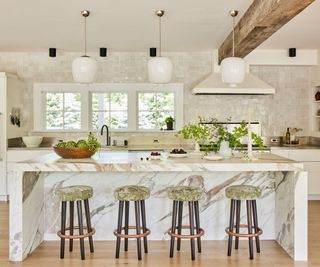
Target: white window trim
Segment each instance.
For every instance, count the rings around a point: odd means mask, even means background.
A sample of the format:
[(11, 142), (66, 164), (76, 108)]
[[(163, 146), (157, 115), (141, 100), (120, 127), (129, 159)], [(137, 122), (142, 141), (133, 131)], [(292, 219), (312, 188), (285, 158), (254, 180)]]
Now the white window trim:
[[(175, 130), (179, 130), (183, 125), (183, 84), (179, 83), (161, 84), (161, 85), (145, 83), (103, 83), (86, 85), (70, 83), (35, 83), (33, 89), (33, 94), (34, 128), (33, 132), (86, 132), (90, 130), (89, 121), (89, 117), (91, 113), (90, 93), (95, 92), (97, 93), (102, 92), (124, 92), (128, 93), (128, 129), (112, 129), (113, 132), (159, 132), (159, 130), (150, 130), (138, 129), (138, 92), (144, 92), (148, 91), (153, 92), (171, 92), (175, 93)], [(82, 124), (80, 130), (49, 130), (45, 128), (45, 101), (43, 101), (43, 95), (47, 92), (80, 92), (82, 96), (81, 101), (81, 111)]]

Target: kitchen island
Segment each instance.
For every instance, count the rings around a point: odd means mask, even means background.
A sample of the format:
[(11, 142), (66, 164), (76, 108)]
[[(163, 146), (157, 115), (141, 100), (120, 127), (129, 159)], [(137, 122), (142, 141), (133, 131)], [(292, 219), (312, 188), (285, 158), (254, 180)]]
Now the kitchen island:
[[(93, 186), (94, 195), (90, 202), (93, 227), (96, 229), (95, 240), (114, 240), (113, 231), (116, 226), (117, 203), (113, 197), (113, 190), (119, 186), (131, 184), (145, 185), (151, 189), (151, 197), (146, 201), (147, 223), (151, 231), (150, 239), (159, 240), (168, 238), (166, 232), (170, 225), (172, 202), (167, 198), (166, 189), (171, 186), (178, 185), (191, 185), (201, 187), (205, 192), (205, 196), (200, 202), (200, 217), (202, 227), (205, 231), (204, 239), (213, 240), (221, 240), (226, 239), (225, 228), (228, 224), (229, 210), (230, 203), (223, 193), (226, 187), (236, 184), (249, 184), (259, 186), (263, 191), (262, 197), (257, 201), (258, 207), (259, 223), (264, 232), (262, 239), (276, 240), (283, 249), (295, 260), (307, 260), (307, 172), (302, 168), (304, 164), (267, 153), (262, 153), (257, 161), (245, 161), (241, 155), (232, 158), (214, 162), (196, 158), (189, 158), (154, 160), (145, 160), (149, 153), (125, 152), (103, 152), (95, 155), (89, 159), (70, 160), (63, 159), (52, 153), (30, 160), (17, 163), (12, 171), (9, 185), (10, 195), (10, 261), (22, 261), (45, 240), (58, 240), (56, 233), (59, 229), (60, 217), (60, 203), (55, 194), (55, 190), (63, 186), (80, 184)], [(245, 219), (245, 212), (240, 219)]]

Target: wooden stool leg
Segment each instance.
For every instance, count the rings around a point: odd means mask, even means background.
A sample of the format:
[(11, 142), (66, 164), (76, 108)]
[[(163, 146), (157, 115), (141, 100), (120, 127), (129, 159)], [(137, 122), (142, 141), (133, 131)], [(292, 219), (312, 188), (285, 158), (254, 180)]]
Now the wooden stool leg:
[[(246, 201), (247, 209), (247, 214), (248, 230), (248, 234), (252, 234), (252, 205), (250, 200), (248, 200)], [(250, 260), (254, 259), (253, 258), (253, 242), (252, 237), (249, 237), (249, 248)]]
[[(61, 234), (65, 235), (66, 223), (66, 207), (67, 203), (66, 201), (62, 201), (61, 212)], [(62, 259), (64, 258), (65, 244), (65, 239), (63, 238), (61, 238), (60, 251), (60, 258)]]
[[(200, 223), (199, 206), (199, 202), (197, 201), (195, 201), (194, 204), (195, 215), (196, 229), (197, 234), (200, 234)], [(197, 240), (198, 251), (200, 254), (202, 250), (201, 247), (201, 237), (198, 237)]]
[[(172, 219), (171, 232), (174, 233), (175, 233), (176, 227), (177, 208), (178, 203), (177, 201), (173, 201), (173, 206)], [(172, 259), (174, 252), (174, 241), (175, 241), (174, 237), (171, 237), (170, 248), (170, 256)]]
[[(122, 221), (123, 217), (123, 207), (124, 203), (123, 201), (119, 201), (118, 219), (117, 232), (119, 234), (121, 234)], [(119, 237), (117, 237), (116, 244), (116, 256), (114, 257), (119, 258), (120, 250), (120, 244), (121, 238)]]
[[(235, 209), (235, 205), (236, 201), (233, 199), (231, 199), (230, 216), (229, 227), (229, 231), (233, 231), (234, 227), (234, 219)], [(229, 234), (228, 241), (228, 256), (231, 256), (232, 246), (232, 238), (234, 238), (230, 235)]]
[[(241, 207), (241, 202), (242, 201), (238, 200), (236, 202), (236, 223), (235, 227), (236, 229), (236, 233), (239, 233), (240, 231), (240, 223)], [(235, 237), (235, 249), (238, 249), (239, 247), (239, 237)]]
[[(70, 210), (69, 215), (70, 217), (69, 216), (70, 222), (70, 235), (72, 236), (74, 233), (74, 201), (70, 201), (69, 204)], [(69, 251), (72, 252), (73, 250), (73, 239), (69, 239)]]
[[(253, 217), (255, 233), (258, 233), (258, 220), (257, 209), (256, 200), (254, 200), (252, 201)], [(255, 239), (256, 243), (256, 247), (257, 253), (260, 253), (260, 243), (259, 236), (256, 236)]]
[[(181, 235), (182, 229), (182, 225), (183, 209), (183, 202), (181, 201), (179, 201), (178, 216), (178, 225), (177, 230), (179, 235)], [(181, 243), (181, 238), (177, 238), (177, 251), (180, 251)]]
[[(81, 200), (78, 200), (77, 203), (78, 220), (79, 226), (79, 235), (83, 235), (84, 234), (83, 227), (82, 209), (82, 205)], [(81, 259), (84, 260), (85, 258), (84, 242), (84, 238), (80, 238), (80, 245)]]
[[(194, 215), (193, 202), (191, 201), (189, 201), (189, 213), (190, 229), (190, 234), (191, 236), (194, 235)], [(195, 260), (195, 245), (194, 238), (190, 238), (191, 252), (191, 259), (194, 260)]]
[[(140, 214), (139, 201), (135, 201), (135, 209), (136, 225), (136, 234), (139, 235), (140, 233)], [(137, 246), (138, 260), (140, 260), (142, 259), (141, 252), (141, 239), (139, 236), (137, 239)]]
[[(129, 228), (128, 230), (129, 222), (129, 208), (130, 203), (131, 202), (127, 201), (125, 203), (125, 234), (128, 235), (129, 233)], [(125, 238), (124, 243), (124, 251), (128, 251), (128, 238)]]
[[(89, 202), (87, 198), (86, 200), (84, 200), (85, 213), (86, 217), (87, 226), (88, 232), (91, 232), (92, 231), (91, 222), (91, 218), (90, 213)], [(92, 253), (94, 252), (93, 239), (91, 235), (89, 238), (89, 242), (90, 252)]]
[[(146, 224), (146, 215), (145, 206), (145, 202), (146, 201), (142, 200), (140, 202), (141, 207), (141, 211), (142, 223), (143, 233), (146, 233), (147, 229)], [(145, 253), (148, 253), (148, 247), (147, 240), (147, 236), (145, 236), (144, 238), (143, 236), (144, 244), (144, 249)]]

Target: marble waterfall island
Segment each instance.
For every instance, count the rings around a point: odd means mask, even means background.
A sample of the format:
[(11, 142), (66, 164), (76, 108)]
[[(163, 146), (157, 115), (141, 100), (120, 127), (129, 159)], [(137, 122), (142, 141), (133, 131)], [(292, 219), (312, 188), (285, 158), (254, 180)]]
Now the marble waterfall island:
[[(172, 202), (167, 198), (166, 191), (168, 187), (176, 185), (192, 185), (200, 187), (205, 191), (205, 196), (200, 202), (200, 217), (202, 227), (205, 231), (204, 239), (211, 240), (226, 240), (225, 228), (228, 224), (230, 202), (226, 198), (224, 192), (225, 188), (234, 184), (250, 184), (258, 186), (263, 190), (263, 196), (257, 201), (258, 209), (259, 223), (264, 232), (262, 239), (276, 240), (283, 249), (295, 260), (307, 260), (307, 173), (303, 168), (303, 164), (273, 155), (268, 153), (262, 154), (259, 160), (250, 162), (244, 160), (240, 157), (215, 162), (191, 158), (141, 161), (140, 157), (146, 157), (149, 153), (123, 152), (106, 152), (97, 154), (91, 159), (70, 160), (62, 159), (53, 153), (31, 160), (18, 163), (10, 174), (10, 261), (22, 261), (45, 240), (58, 240), (56, 233), (60, 226), (60, 204), (55, 194), (55, 190), (64, 186), (79, 184), (88, 185), (94, 187), (94, 196), (90, 200), (92, 223), (96, 230), (94, 240), (114, 240), (113, 231), (116, 225), (117, 203), (114, 199), (112, 193), (115, 188), (122, 185), (135, 184), (147, 186), (151, 191), (151, 197), (146, 201), (147, 219), (148, 226), (151, 231), (150, 239), (159, 240), (168, 239), (166, 232), (170, 224)], [(246, 219), (243, 206), (241, 219)]]

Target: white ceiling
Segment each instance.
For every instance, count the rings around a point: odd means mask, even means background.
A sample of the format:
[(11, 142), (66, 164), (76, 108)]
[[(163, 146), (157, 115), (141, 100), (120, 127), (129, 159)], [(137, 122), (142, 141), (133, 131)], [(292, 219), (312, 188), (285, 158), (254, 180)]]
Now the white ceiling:
[(320, 0), (315, 0), (315, 2), (313, 3), (290, 21), (275, 33), (258, 48), (268, 49), (287, 48), (293, 47), (307, 49), (320, 49)]
[[(99, 47), (107, 47), (112, 51), (146, 51), (150, 47), (155, 47), (158, 43), (158, 21), (153, 12), (157, 9), (165, 9), (166, 13), (163, 19), (163, 51), (208, 51), (219, 47), (232, 28), (232, 22), (227, 12), (232, 9), (238, 9), (240, 13), (239, 19), (254, 0), (238, 0), (234, 1), (218, 0), (140, 0), (136, 1), (128, 0), (97, 0), (93, 1), (85, 0), (30, 0), (26, 1), (16, 0), (0, 0), (1, 7), (0, 28), (0, 51), (45, 51), (50, 47), (55, 47), (64, 51), (81, 51), (83, 47), (83, 19), (80, 14), (81, 10), (86, 9), (90, 10), (91, 14), (87, 21), (88, 33), (88, 50), (97, 51)], [(320, 47), (320, 5), (319, 0), (302, 13), (262, 45), (263, 48), (277, 48), (298, 47), (309, 48)]]

